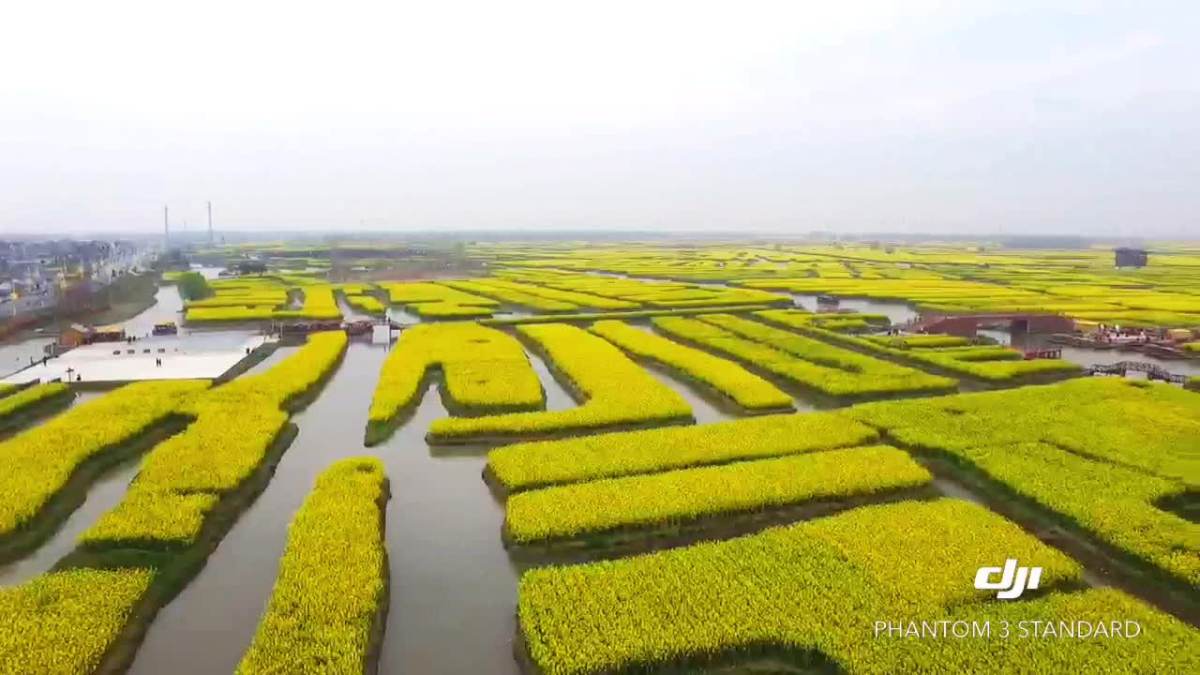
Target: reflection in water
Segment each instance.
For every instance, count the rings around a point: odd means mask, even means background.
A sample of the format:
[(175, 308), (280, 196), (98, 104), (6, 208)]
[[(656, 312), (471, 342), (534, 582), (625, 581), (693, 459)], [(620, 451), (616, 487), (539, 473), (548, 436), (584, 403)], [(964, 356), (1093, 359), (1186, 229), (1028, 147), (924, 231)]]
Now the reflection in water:
[[(1116, 349), (1102, 350), (1083, 348), (1061, 345), (1050, 342), (1048, 334), (1018, 333), (1014, 335), (1005, 330), (991, 329), (985, 329), (977, 331), (982, 335), (997, 339), (1000, 343), (1024, 350), (1049, 349), (1061, 349), (1063, 359), (1083, 366), (1114, 364), (1123, 361), (1137, 361), (1156, 364), (1173, 373), (1191, 376), (1200, 376), (1200, 361), (1192, 360), (1172, 360), (1162, 359), (1135, 351), (1124, 351)], [(1129, 377), (1144, 377), (1143, 374), (1130, 372)]]
[(292, 418), (301, 431), (278, 465), (277, 473), (259, 499), (244, 513), (194, 581), (157, 616), (132, 667), (134, 673), (179, 672), (179, 664), (196, 673), (231, 672), (249, 644), (272, 587), (286, 539), (287, 526), (320, 471), (339, 458), (369, 454), (380, 456), (386, 465), (393, 496), (387, 508), (386, 536), (391, 568), (391, 601), (380, 671), (387, 673), (457, 674), (466, 673), (517, 674), (511, 651), (514, 622), (516, 573), (500, 541), (503, 509), (481, 481), (484, 455), (433, 457), (423, 437), (431, 421), (446, 415), (436, 388), (428, 390), (411, 419), (388, 442), (369, 449), (362, 445), (367, 409), (386, 349), (353, 342), (342, 365), (310, 408)]

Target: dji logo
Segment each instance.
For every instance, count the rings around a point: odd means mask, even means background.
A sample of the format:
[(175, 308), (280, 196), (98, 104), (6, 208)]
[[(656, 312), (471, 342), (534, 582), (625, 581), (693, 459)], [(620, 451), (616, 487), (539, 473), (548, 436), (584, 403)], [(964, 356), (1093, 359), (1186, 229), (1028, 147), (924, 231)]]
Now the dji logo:
[[(974, 582), (974, 588), (982, 590), (998, 590), (997, 599), (1014, 599), (1020, 597), (1026, 589), (1038, 589), (1042, 571), (1042, 567), (1017, 567), (1017, 559), (1007, 559), (1003, 567), (982, 567), (978, 569)], [(1000, 574), (1000, 579), (996, 582), (991, 581), (994, 574)]]

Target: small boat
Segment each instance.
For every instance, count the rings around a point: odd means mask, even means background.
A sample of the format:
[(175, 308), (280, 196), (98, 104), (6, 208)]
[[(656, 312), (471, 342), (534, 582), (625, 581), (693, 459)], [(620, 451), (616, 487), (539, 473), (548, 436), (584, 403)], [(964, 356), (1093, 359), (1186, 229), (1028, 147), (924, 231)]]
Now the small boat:
[(166, 335), (174, 335), (178, 333), (178, 325), (174, 322), (167, 322), (163, 323), (155, 324), (152, 331), (153, 335), (157, 336)]
[(833, 305), (835, 306), (839, 304), (838, 298), (834, 296), (826, 294), (818, 295), (816, 299), (818, 304), (825, 305)]

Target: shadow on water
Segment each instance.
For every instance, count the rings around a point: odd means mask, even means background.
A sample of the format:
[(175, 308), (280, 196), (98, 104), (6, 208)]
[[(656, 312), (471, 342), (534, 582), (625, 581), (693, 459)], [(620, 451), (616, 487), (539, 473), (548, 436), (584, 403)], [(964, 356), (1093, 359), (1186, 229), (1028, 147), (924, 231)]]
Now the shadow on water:
[(385, 462), (393, 496), (387, 507), (386, 537), (391, 569), (391, 601), (380, 666), (381, 673), (461, 674), (476, 673), (517, 674), (511, 651), (514, 622), (516, 573), (501, 544), (502, 505), (497, 504), (481, 480), (484, 456), (433, 457), (423, 437), (431, 421), (446, 415), (436, 388), (428, 390), (410, 420), (388, 441), (369, 450), (361, 445), (367, 410), (386, 349), (352, 343), (340, 367), (311, 407), (292, 418), (300, 431), (266, 490), (238, 521), (193, 582), (161, 612), (152, 625), (130, 672), (228, 673), (234, 669), (249, 644), (272, 589), (290, 521), (319, 473), (338, 458), (375, 454)]

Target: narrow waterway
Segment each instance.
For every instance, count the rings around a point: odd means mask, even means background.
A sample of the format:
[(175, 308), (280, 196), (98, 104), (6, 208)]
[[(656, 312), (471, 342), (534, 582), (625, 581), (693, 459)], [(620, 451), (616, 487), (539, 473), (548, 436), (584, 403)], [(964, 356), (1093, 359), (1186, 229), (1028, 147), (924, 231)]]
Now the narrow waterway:
[[(490, 673), (515, 675), (518, 671), (510, 650), (514, 624), (516, 570), (500, 542), (503, 508), (481, 481), (485, 452), (435, 454), (423, 439), (431, 421), (446, 415), (436, 385), (427, 391), (413, 415), (388, 442), (368, 449), (361, 444), (367, 411), (387, 348), (355, 342), (349, 348), (343, 362), (313, 405), (293, 418), (300, 432), (281, 460), (275, 476), (258, 500), (244, 513), (194, 581), (158, 615), (134, 661), (133, 673), (179, 672), (179, 663), (194, 673), (231, 673), (249, 644), (271, 591), (286, 540), (287, 526), (318, 474), (332, 462), (347, 456), (376, 455), (384, 461), (394, 494), (387, 508), (387, 538), (392, 584), (388, 623), (380, 667), (380, 672), (429, 674)], [(539, 358), (530, 358), (542, 378), (551, 410), (576, 404), (555, 382)]]
[[(881, 301), (863, 298), (850, 298), (838, 297), (839, 302), (835, 308), (839, 311), (851, 311), (859, 313), (884, 315), (894, 324), (903, 324), (918, 317), (918, 312), (906, 303), (894, 301)], [(796, 305), (811, 312), (819, 311), (817, 300), (817, 295), (807, 294), (790, 294)]]
[(105, 513), (117, 505), (123, 497), (130, 482), (136, 474), (141, 460), (140, 456), (128, 460), (109, 470), (89, 488), (84, 503), (71, 514), (58, 530), (41, 546), (24, 557), (0, 568), (0, 587), (20, 584), (48, 571), (63, 557), (74, 550), (78, 537)]
[(167, 285), (158, 287), (155, 296), (155, 304), (131, 319), (125, 321), (120, 324), (125, 330), (127, 336), (143, 338), (151, 336), (155, 325), (167, 323), (175, 323), (181, 335), (187, 332), (182, 319), (183, 301), (175, 285)]
[[(1200, 376), (1200, 360), (1162, 359), (1135, 351), (1123, 351), (1118, 349), (1100, 350), (1061, 345), (1050, 342), (1048, 334), (1020, 334), (1013, 336), (1008, 330), (992, 329), (980, 329), (978, 333), (997, 340), (1001, 344), (1013, 346), (1019, 349), (1061, 349), (1063, 359), (1084, 367), (1095, 365), (1106, 365), (1126, 361), (1137, 361), (1155, 364), (1172, 373), (1191, 376)], [(1130, 373), (1130, 377), (1144, 377), (1143, 374)]]

